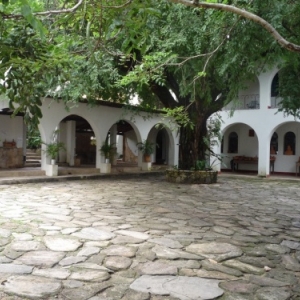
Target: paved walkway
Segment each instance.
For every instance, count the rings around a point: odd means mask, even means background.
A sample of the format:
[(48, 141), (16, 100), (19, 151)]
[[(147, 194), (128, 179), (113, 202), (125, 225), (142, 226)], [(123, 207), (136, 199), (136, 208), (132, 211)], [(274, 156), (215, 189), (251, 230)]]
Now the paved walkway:
[(299, 200), (300, 190), (299, 181), (262, 180), (255, 177), (221, 176), (217, 185), (182, 185), (165, 183), (161, 175), (148, 177), (118, 177), (84, 180), (53, 182), (42, 182), (0, 185), (0, 299), (6, 300), (37, 299), (79, 300), (83, 299), (96, 300), (148, 300), (178, 299), (187, 300), (211, 299), (234, 300), (273, 300), (300, 299), (300, 204)]

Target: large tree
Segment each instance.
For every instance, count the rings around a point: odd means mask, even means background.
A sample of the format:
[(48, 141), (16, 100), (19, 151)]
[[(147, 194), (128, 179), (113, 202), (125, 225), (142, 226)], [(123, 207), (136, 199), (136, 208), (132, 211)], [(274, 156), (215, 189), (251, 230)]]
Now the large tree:
[[(67, 103), (82, 100), (83, 95), (91, 102), (97, 99), (104, 99), (125, 102), (135, 93), (140, 94), (142, 107), (157, 107), (158, 102), (171, 110), (181, 126), (181, 167), (192, 167), (197, 160), (203, 160), (207, 151), (207, 119), (230, 101), (236, 97), (238, 89), (242, 88), (246, 80), (250, 79), (266, 67), (278, 63), (288, 68), (298, 62), (298, 56), (280, 47), (267, 30), (260, 30), (261, 20), (265, 20), (294, 43), (298, 43), (298, 18), (299, 6), (296, 1), (290, 1), (289, 5), (282, 5), (281, 1), (227, 1), (233, 5), (211, 4), (222, 7), (223, 11), (203, 9), (209, 2), (189, 1), (124, 1), (120, 0), (108, 1), (84, 1), (63, 3), (62, 9), (59, 1), (48, 1), (30, 11), (26, 2), (22, 0), (20, 14), (10, 5), (2, 7), (3, 20), (2, 24), (1, 49), (7, 59), (1, 66), (2, 79), (7, 83), (1, 86), (14, 103), (34, 114), (38, 114), (39, 97), (46, 93), (63, 100)], [(23, 36), (24, 45), (18, 45), (20, 35)], [(253, 22), (255, 15), (260, 16), (259, 22)], [(33, 29), (39, 29), (43, 37), (35, 33)], [(249, 18), (242, 12), (247, 10), (251, 13)], [(49, 10), (37, 14), (33, 16), (34, 11)], [(27, 91), (23, 88), (27, 83), (31, 88)], [(177, 5), (169, 2), (181, 2), (186, 5)], [(26, 17), (27, 23), (21, 20), (22, 15)], [(240, 10), (234, 10), (235, 6), (240, 6)], [(36, 22), (38, 18), (44, 26)], [(286, 97), (290, 102), (292, 97)]]

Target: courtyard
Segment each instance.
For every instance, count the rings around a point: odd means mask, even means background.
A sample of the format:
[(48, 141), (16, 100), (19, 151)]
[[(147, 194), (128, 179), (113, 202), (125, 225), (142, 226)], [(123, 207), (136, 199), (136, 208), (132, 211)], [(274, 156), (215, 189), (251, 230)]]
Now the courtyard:
[(298, 181), (261, 179), (257, 178), (220, 176), (217, 185), (183, 185), (166, 183), (161, 174), (156, 177), (106, 178), (99, 180), (85, 180), (7, 185), (0, 185), (0, 248), (0, 298), (4, 300), (34, 299), (111, 300), (123, 299), (154, 300), (173, 299), (271, 300), (300, 299), (300, 202), (300, 189)]

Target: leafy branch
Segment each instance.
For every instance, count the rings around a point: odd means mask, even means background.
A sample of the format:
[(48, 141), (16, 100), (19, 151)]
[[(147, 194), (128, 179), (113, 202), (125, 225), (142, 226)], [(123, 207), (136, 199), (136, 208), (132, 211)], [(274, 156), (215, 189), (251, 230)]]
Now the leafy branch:
[(191, 0), (169, 0), (169, 2), (180, 4), (187, 6), (198, 8), (213, 9), (220, 10), (233, 13), (241, 16), (256, 23), (262, 27), (269, 32), (272, 37), (283, 47), (288, 50), (294, 52), (300, 52), (300, 45), (295, 44), (287, 40), (268, 22), (264, 19), (255, 14), (243, 9), (230, 5), (218, 3), (213, 3), (203, 2)]

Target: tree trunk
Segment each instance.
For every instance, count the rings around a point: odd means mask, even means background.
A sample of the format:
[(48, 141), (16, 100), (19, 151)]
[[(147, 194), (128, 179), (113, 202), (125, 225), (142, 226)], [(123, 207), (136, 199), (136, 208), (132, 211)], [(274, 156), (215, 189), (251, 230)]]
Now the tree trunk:
[(179, 160), (179, 168), (184, 169), (190, 169), (195, 166), (196, 160), (206, 160), (207, 147), (203, 139), (207, 136), (207, 126), (206, 128), (207, 117), (203, 116), (203, 114), (198, 114), (196, 118), (195, 125), (196, 126), (192, 129), (188, 127), (181, 128), (180, 133), (180, 137)]

